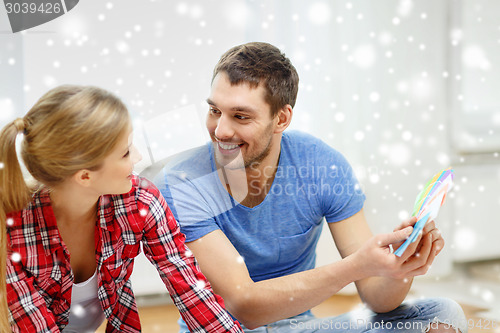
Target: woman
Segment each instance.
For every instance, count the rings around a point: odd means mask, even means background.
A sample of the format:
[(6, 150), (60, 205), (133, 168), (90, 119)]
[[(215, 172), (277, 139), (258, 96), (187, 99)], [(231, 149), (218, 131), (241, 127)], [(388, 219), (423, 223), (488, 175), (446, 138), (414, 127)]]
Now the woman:
[[(150, 182), (132, 174), (133, 164), (140, 159), (131, 142), (131, 123), (127, 110), (120, 100), (111, 94), (96, 87), (62, 86), (50, 91), (41, 98), (25, 116), (6, 126), (0, 134), (0, 161), (4, 161), (0, 182), (2, 209), (1, 220), (7, 227), (7, 261), (7, 295), (11, 329), (15, 332), (95, 332), (106, 316), (107, 322), (106, 332), (141, 332), (139, 317), (129, 278), (132, 271), (134, 257), (140, 253), (140, 241), (148, 259), (155, 265), (175, 304), (192, 331), (222, 332), (242, 330), (224, 310), (222, 299), (214, 293), (184, 244), (184, 239), (173, 216), (159, 192)], [(21, 153), (27, 170), (40, 185), (35, 191), (30, 191), (24, 180), (16, 154), (15, 143), (18, 133), (24, 134)], [(4, 317), (1, 330), (5, 330), (6, 322)]]

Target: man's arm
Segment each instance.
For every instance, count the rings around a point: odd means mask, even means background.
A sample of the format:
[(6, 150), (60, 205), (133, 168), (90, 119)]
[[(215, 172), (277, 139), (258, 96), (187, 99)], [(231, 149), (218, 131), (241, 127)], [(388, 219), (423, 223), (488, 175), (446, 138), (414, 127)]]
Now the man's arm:
[[(366, 277), (366, 272), (360, 268), (368, 265), (364, 260), (372, 261), (371, 255), (377, 251), (381, 246), (376, 242), (369, 243), (370, 248), (367, 252), (368, 256), (349, 256), (340, 261), (310, 270), (281, 277), (258, 282), (253, 282), (250, 277), (247, 268), (239, 254), (222, 231), (216, 230), (195, 241), (187, 244), (197, 259), (203, 273), (211, 283), (214, 291), (222, 296), (229, 312), (233, 314), (243, 325), (250, 329), (299, 314), (310, 309), (336, 293), (349, 283)], [(403, 241), (411, 233), (411, 228), (384, 235), (383, 242), (395, 243)]]
[[(338, 222), (328, 224), (338, 249), (343, 258), (351, 256), (372, 258), (372, 260), (355, 260), (355, 262), (366, 262), (370, 265), (361, 268), (369, 277), (356, 281), (356, 286), (362, 300), (375, 312), (387, 312), (396, 308), (405, 298), (410, 288), (414, 276), (426, 274), (435, 257), (443, 247), (444, 242), (433, 221), (427, 224), (419, 238), (407, 248), (403, 256), (399, 258), (392, 254), (388, 246), (379, 248), (373, 247), (370, 243), (381, 241), (380, 236), (373, 237), (362, 210), (348, 219)], [(399, 226), (395, 231), (415, 225), (416, 219), (412, 218)], [(394, 244), (395, 249), (402, 244)], [(373, 253), (368, 253), (374, 249), (378, 249)]]
[(210, 282), (215, 292), (223, 297), (227, 309), (232, 314), (244, 325), (250, 329), (299, 314), (320, 303), (337, 292), (350, 282), (355, 273), (350, 258), (327, 266), (286, 276), (253, 283), (250, 277), (247, 268), (239, 254), (221, 230), (216, 230), (195, 241), (186, 244), (199, 262), (201, 270)]

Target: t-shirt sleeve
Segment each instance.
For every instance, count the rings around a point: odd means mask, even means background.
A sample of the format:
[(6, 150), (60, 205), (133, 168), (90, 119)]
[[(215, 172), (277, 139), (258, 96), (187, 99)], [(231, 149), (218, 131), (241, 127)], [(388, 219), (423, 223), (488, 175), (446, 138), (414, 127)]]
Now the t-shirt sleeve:
[(327, 222), (338, 222), (350, 217), (361, 210), (365, 200), (365, 196), (350, 164), (342, 154), (325, 143), (319, 140), (316, 144), (316, 162), (322, 172), (318, 172), (317, 177), (318, 186), (321, 190), (321, 194), (319, 198), (323, 213)]
[(218, 207), (210, 204), (209, 200), (213, 199), (213, 197), (207, 197), (207, 193), (203, 193), (204, 184), (207, 180), (202, 177), (210, 177), (211, 174), (193, 178), (189, 177), (181, 171), (176, 171), (162, 170), (154, 181), (170, 208), (174, 216), (180, 225), (181, 231), (186, 237), (186, 242), (190, 242), (198, 239), (213, 231), (220, 229), (215, 218), (218, 214), (216, 210)]

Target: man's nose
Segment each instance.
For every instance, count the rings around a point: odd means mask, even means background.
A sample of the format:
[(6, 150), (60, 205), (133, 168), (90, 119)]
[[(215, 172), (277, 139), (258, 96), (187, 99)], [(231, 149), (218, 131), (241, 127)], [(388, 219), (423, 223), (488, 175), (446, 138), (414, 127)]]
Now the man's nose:
[(214, 132), (216, 137), (221, 140), (228, 139), (232, 138), (234, 135), (234, 130), (232, 122), (230, 116), (224, 115), (224, 114), (219, 117), (217, 121), (217, 125)]

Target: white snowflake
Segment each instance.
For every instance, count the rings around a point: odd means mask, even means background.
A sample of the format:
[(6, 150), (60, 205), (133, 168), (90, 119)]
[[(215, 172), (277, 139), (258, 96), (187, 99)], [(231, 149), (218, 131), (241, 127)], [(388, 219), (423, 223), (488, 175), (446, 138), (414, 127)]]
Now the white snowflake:
[(404, 131), (402, 134), (402, 139), (405, 141), (410, 141), (412, 138), (412, 133), (409, 131)]
[(440, 165), (445, 166), (449, 165), (450, 163), (450, 158), (445, 152), (437, 154), (436, 158), (438, 162)]
[(412, 10), (414, 6), (414, 4), (412, 0), (401, 0), (398, 5), (397, 10), (399, 14), (400, 15), (405, 17), (410, 15)]
[(379, 182), (380, 180), (380, 176), (377, 174), (371, 174), (369, 177), (370, 182), (373, 184), (375, 184)]
[(0, 122), (5, 122), (10, 121), (15, 117), (15, 113), (14, 104), (11, 98), (0, 98), (0, 110), (2, 110), (0, 113)]
[(359, 67), (362, 68), (368, 68), (373, 66), (375, 62), (376, 58), (376, 54), (375, 50), (373, 46), (369, 44), (364, 44), (366, 45), (361, 45), (357, 47), (354, 51), (352, 55), (354, 64)]
[(84, 317), (86, 313), (86, 310), (79, 304), (74, 304), (76, 305), (72, 306), (71, 311), (74, 315), (80, 318)]
[(43, 78), (43, 82), (47, 88), (51, 88), (57, 85), (57, 81), (53, 76), (47, 75)]
[(19, 262), (21, 259), (21, 255), (19, 253), (15, 252), (11, 255), (11, 260), (14, 262)]
[(401, 220), (405, 220), (409, 218), (409, 212), (406, 210), (400, 210), (398, 214), (398, 218)]
[(378, 39), (380, 43), (381, 44), (385, 46), (386, 46), (392, 43), (393, 39), (393, 38), (390, 32), (386, 31), (384, 31), (380, 33)]
[(378, 92), (374, 92), (370, 93), (369, 97), (370, 101), (374, 102), (374, 103), (379, 101), (380, 100), (380, 96)]
[(183, 2), (180, 2), (177, 6), (177, 13), (181, 15), (183, 15), (187, 13), (189, 9), (187, 4)]
[(363, 131), (356, 131), (354, 134), (354, 139), (359, 142), (363, 141), (365, 137), (365, 135)]
[(494, 301), (495, 300), (495, 296), (491, 290), (486, 290), (488, 289), (481, 291), (481, 298), (486, 302), (490, 303)]
[(459, 249), (463, 251), (469, 251), (475, 247), (477, 241), (476, 234), (475, 230), (465, 227), (460, 227), (455, 230), (454, 237), (454, 245)]
[(206, 284), (203, 280), (198, 280), (196, 283), (196, 288), (200, 290), (203, 290), (205, 288)]
[(119, 53), (124, 54), (128, 53), (130, 49), (130, 47), (126, 42), (122, 41), (118, 41), (115, 45), (116, 48)]
[(247, 7), (247, 5), (239, 1), (231, 1), (225, 8), (225, 15), (230, 24), (236, 27), (241, 28), (245, 28), (252, 15), (251, 9)]
[(483, 70), (485, 71), (491, 69), (491, 63), (488, 58), (484, 50), (480, 46), (474, 45), (469, 45), (464, 48), (462, 59), (463, 63), (470, 68)]
[(330, 8), (327, 3), (321, 2), (317, 2), (313, 4), (312, 4), (310, 8), (309, 7), (308, 15), (309, 19), (313, 24), (322, 25), (327, 23), (330, 19)]
[(408, 146), (404, 144), (400, 143), (392, 144), (389, 148), (388, 156), (391, 163), (396, 166), (400, 166), (404, 165), (408, 163), (411, 155), (411, 152)]

